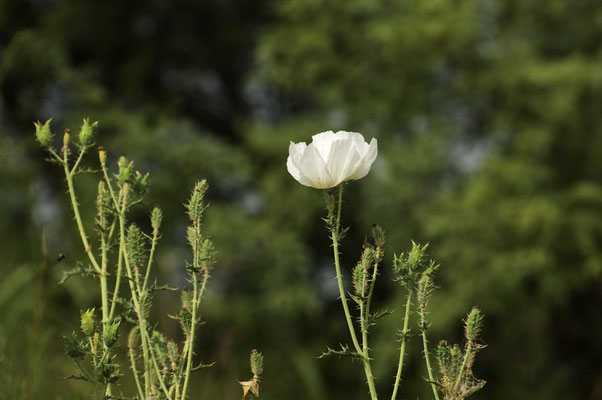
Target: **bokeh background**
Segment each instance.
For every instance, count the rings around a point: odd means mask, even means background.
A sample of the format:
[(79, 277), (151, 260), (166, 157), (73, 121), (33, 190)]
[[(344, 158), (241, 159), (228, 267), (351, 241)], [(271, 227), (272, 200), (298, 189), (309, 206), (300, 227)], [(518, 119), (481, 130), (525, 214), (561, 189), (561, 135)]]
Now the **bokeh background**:
[[(239, 379), (248, 379), (248, 353), (256, 347), (266, 356), (261, 398), (268, 399), (367, 399), (361, 367), (346, 360), (318, 360), (325, 346), (349, 341), (337, 296), (321, 192), (301, 186), (288, 175), (285, 166), (289, 141), (305, 141), (318, 131), (346, 129), (379, 139), (379, 156), (367, 178), (348, 185), (343, 219), (351, 228), (343, 244), (343, 263), (350, 268), (372, 223), (380, 223), (388, 233), (386, 265), (376, 288), (376, 304), (397, 310), (372, 331), (378, 390), (385, 399), (389, 397), (397, 358), (395, 330), (400, 328), (403, 289), (390, 280), (392, 255), (409, 249), (410, 239), (430, 243), (431, 255), (442, 264), (432, 305), (430, 340), (462, 341), (461, 318), (476, 303), (486, 315), (483, 337), (489, 346), (479, 354), (474, 372), (489, 383), (474, 399), (602, 399), (602, 3), (595, 0), (176, 0), (170, 1), (0, 0), (0, 399), (89, 399), (85, 384), (63, 379), (76, 369), (64, 355), (61, 337), (78, 329), (79, 308), (98, 306), (95, 281), (77, 278), (58, 286), (62, 273), (83, 258), (60, 169), (44, 161), (45, 154), (34, 141), (32, 121), (53, 118), (53, 131), (77, 130), (83, 117), (101, 121), (96, 142), (108, 149), (111, 166), (123, 153), (152, 175), (148, 202), (135, 210), (131, 219), (148, 228), (148, 211), (157, 203), (165, 210), (164, 229), (157, 256), (160, 282), (182, 286), (186, 258), (184, 202), (196, 179), (207, 178), (211, 184), (205, 230), (215, 241), (220, 256), (203, 308), (198, 358), (216, 365), (195, 374), (193, 398), (240, 399)], [(411, 343), (401, 399), (430, 398), (417, 339)], [(153, 318), (169, 336), (178, 337), (177, 327), (166, 315), (178, 308), (178, 297), (168, 293), (157, 298)], [(79, 179), (78, 193), (87, 222), (93, 221), (95, 177), (85, 175)], [(133, 394), (126, 362), (122, 390)], [(68, 259), (50, 268), (49, 264), (59, 252), (68, 252)]]

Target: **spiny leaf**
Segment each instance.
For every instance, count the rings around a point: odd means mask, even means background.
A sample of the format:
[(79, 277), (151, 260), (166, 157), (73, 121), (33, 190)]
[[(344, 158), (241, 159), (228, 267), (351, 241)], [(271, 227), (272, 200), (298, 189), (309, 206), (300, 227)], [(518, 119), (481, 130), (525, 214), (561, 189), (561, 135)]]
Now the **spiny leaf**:
[(354, 359), (362, 360), (365, 358), (360, 354), (355, 351), (350, 350), (348, 346), (340, 344), (342, 350), (335, 350), (327, 346), (327, 351), (321, 354), (318, 358), (323, 358), (331, 356), (348, 357)]

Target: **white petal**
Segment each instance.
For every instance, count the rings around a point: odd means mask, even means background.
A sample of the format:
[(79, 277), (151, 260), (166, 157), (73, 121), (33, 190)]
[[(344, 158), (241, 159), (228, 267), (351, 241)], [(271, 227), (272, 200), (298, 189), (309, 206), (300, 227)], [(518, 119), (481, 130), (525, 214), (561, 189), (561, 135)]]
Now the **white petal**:
[(363, 154), (362, 150), (364, 145), (367, 145), (362, 134), (355, 132), (341, 131), (337, 131), (336, 135), (341, 138), (353, 140), (361, 156)]
[(315, 146), (323, 160), (328, 160), (330, 149), (333, 142), (337, 140), (337, 135), (331, 131), (327, 131), (312, 136), (312, 144)]
[(362, 178), (368, 174), (373, 163), (376, 158), (378, 152), (377, 145), (377, 139), (373, 138), (368, 146), (366, 142), (364, 148), (365, 152), (355, 172), (349, 179), (357, 180)]
[(349, 179), (353, 175), (357, 168), (357, 165), (360, 160), (360, 155), (353, 140), (351, 139), (340, 139), (331, 144), (329, 156), (327, 163), (330, 174), (336, 184), (332, 185), (335, 186)]
[(299, 174), (299, 182), (304, 185), (320, 189), (330, 188), (336, 185), (333, 180), (328, 171), (327, 166), (316, 147), (312, 144), (308, 145), (298, 166)]
[(287, 159), (287, 169), (290, 174), (299, 182), (299, 170), (298, 166), (300, 161), (307, 146), (305, 142), (297, 143), (290, 142), (289, 149), (289, 155)]

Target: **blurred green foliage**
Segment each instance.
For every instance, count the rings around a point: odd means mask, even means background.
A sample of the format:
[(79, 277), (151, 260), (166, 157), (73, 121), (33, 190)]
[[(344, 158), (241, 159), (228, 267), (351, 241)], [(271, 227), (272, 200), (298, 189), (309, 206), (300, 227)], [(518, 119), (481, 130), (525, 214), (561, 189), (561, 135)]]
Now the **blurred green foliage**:
[[(261, 391), (264, 398), (361, 399), (367, 396), (356, 364), (315, 358), (325, 347), (346, 339), (344, 322), (336, 298), (321, 193), (295, 183), (284, 167), (289, 141), (305, 141), (319, 131), (347, 129), (378, 137), (380, 154), (369, 176), (348, 186), (343, 219), (352, 228), (343, 244), (343, 263), (350, 268), (359, 256), (361, 242), (374, 221), (384, 226), (388, 233), (386, 268), (390, 271), (392, 255), (408, 249), (410, 238), (429, 243), (433, 256), (441, 263), (439, 289), (432, 299), (430, 340), (461, 341), (460, 320), (474, 303), (485, 313), (483, 337), (490, 347), (482, 351), (473, 371), (488, 382), (474, 399), (597, 399), (602, 397), (601, 347), (602, 257), (602, 5), (596, 1), (435, 0), (401, 1), (288, 0), (97, 2), (89, 0), (38, 1), (0, 0), (0, 255), (0, 398), (85, 399), (84, 385), (62, 379), (70, 374), (59, 340), (77, 327), (80, 308), (98, 307), (89, 282), (72, 280), (57, 287), (62, 272), (83, 258), (59, 170), (46, 164), (34, 138), (32, 121), (52, 118), (55, 131), (80, 126), (82, 116), (100, 121), (98, 143), (108, 149), (110, 164), (123, 153), (151, 176), (150, 204), (140, 206), (135, 222), (149, 232), (148, 211), (158, 203), (165, 212), (163, 235), (157, 254), (163, 282), (182, 286), (186, 255), (184, 202), (196, 179), (208, 178), (210, 200), (205, 231), (212, 235), (220, 255), (203, 312), (199, 357), (216, 365), (197, 374), (193, 388), (196, 398), (237, 398), (240, 389), (235, 381), (248, 375), (248, 352), (257, 347), (266, 357)], [(374, 333), (375, 371), (379, 392), (387, 396), (395, 367), (395, 329), (400, 328), (402, 297), (386, 270), (375, 287), (378, 304), (396, 309)], [(402, 398), (427, 398), (429, 391), (416, 341), (412, 340)], [(91, 176), (81, 176), (78, 188), (85, 219), (92, 220), (95, 184)], [(155, 316), (168, 334), (177, 299), (161, 296)], [(47, 266), (63, 250), (70, 255), (54, 267)], [(42, 252), (42, 230), (48, 229), (48, 249)]]

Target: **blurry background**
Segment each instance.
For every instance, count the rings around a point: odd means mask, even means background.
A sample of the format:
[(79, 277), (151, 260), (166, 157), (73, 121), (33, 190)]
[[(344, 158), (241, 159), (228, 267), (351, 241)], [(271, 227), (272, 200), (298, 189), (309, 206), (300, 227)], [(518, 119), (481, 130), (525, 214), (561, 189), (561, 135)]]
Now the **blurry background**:
[[(442, 266), (432, 306), (430, 340), (462, 341), (461, 318), (476, 303), (486, 315), (483, 337), (488, 346), (476, 361), (475, 374), (489, 382), (474, 399), (602, 399), (602, 4), (594, 0), (357, 0), (178, 0), (172, 1), (0, 0), (0, 399), (86, 399), (88, 388), (80, 382), (64, 380), (76, 370), (63, 354), (62, 337), (78, 329), (79, 308), (97, 306), (96, 281), (79, 277), (59, 286), (60, 275), (83, 257), (60, 169), (48, 163), (34, 138), (32, 121), (52, 118), (55, 134), (68, 127), (77, 131), (83, 117), (101, 121), (96, 142), (108, 149), (111, 166), (122, 153), (152, 175), (148, 203), (137, 208), (131, 219), (148, 228), (148, 211), (157, 203), (165, 210), (163, 234), (158, 251), (159, 281), (182, 286), (186, 257), (184, 202), (196, 179), (207, 178), (211, 184), (205, 231), (214, 238), (220, 256), (203, 308), (199, 359), (216, 365), (195, 374), (193, 398), (240, 399), (239, 379), (248, 379), (248, 353), (256, 347), (266, 356), (261, 398), (268, 399), (367, 399), (361, 367), (346, 360), (316, 360), (325, 346), (349, 342), (337, 295), (320, 191), (300, 186), (284, 168), (289, 141), (305, 141), (318, 131), (346, 129), (379, 139), (379, 156), (367, 178), (348, 185), (343, 221), (352, 227), (343, 244), (343, 263), (350, 268), (372, 223), (382, 224), (388, 233), (386, 264), (376, 288), (377, 305), (397, 310), (372, 331), (380, 396), (389, 397), (397, 358), (395, 330), (400, 328), (403, 289), (389, 279), (392, 255), (408, 249), (411, 239), (431, 243), (431, 254)], [(417, 339), (412, 340), (401, 399), (430, 398)], [(178, 308), (178, 297), (169, 293), (158, 297), (154, 318), (166, 333), (177, 338), (177, 326), (165, 316)], [(93, 221), (95, 176), (80, 176), (78, 193), (87, 222)], [(133, 394), (127, 363), (122, 363), (124, 391)], [(47, 266), (61, 251), (69, 258), (53, 267)]]

